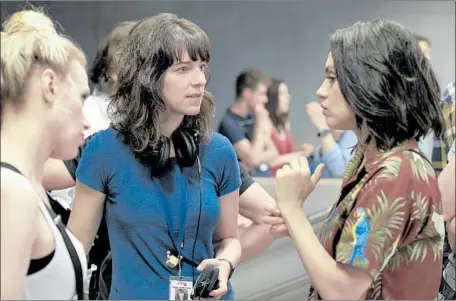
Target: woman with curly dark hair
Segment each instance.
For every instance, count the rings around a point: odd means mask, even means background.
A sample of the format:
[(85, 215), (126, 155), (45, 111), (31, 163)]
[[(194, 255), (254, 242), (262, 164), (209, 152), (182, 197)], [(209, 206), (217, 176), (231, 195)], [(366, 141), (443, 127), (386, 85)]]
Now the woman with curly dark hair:
[(139, 21), (132, 29), (116, 57), (118, 69), (118, 88), (110, 104), (113, 121), (111, 127), (96, 134), (87, 144), (78, 167), (75, 202), (68, 226), (83, 243), (88, 253), (104, 211), (106, 217), (112, 252), (113, 269), (110, 299), (173, 299), (175, 289), (192, 286), (201, 270), (209, 266), (219, 267), (219, 288), (211, 292), (210, 296), (227, 299), (235, 298), (228, 280), (240, 259), (241, 249), (237, 234), (237, 222), (240, 176), (235, 152), (228, 140), (210, 130), (214, 104), (209, 97), (203, 97), (207, 81), (210, 55), (210, 43), (206, 33), (195, 24), (171, 14), (161, 14)]
[(338, 30), (331, 36), (330, 51), (325, 68), (325, 79), (317, 92), (328, 126), (332, 129), (356, 131), (358, 138), (357, 152), (346, 168), (340, 197), (331, 210), (318, 239), (302, 209), (303, 201), (315, 187), (322, 169), (321, 165), (311, 178), (305, 157), (286, 166), (277, 172), (277, 202), (289, 232), (312, 282), (311, 299), (382, 299), (435, 299), (438, 295), (441, 270), (444, 232), (441, 197), (434, 169), (431, 164), (418, 149), (417, 141), (432, 130), (439, 136), (443, 128), (443, 117), (440, 108), (440, 88), (428, 59), (424, 56), (412, 34), (399, 24), (385, 20), (376, 20), (368, 22), (359, 22), (350, 27)]

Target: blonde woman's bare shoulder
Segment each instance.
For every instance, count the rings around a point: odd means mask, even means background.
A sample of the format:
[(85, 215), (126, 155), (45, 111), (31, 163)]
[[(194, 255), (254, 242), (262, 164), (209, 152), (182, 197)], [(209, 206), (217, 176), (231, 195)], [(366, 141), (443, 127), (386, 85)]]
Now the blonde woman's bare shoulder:
[(33, 213), (36, 215), (39, 203), (37, 201), (38, 197), (35, 191), (29, 181), (21, 175), (8, 169), (1, 168), (1, 201), (2, 217), (4, 209), (12, 214), (16, 213), (21, 216), (21, 217), (17, 217), (22, 220), (22, 216), (29, 216)]
[(38, 197), (33, 188), (26, 178), (21, 175), (7, 169), (1, 167), (1, 196), (0, 200), (1, 206), (1, 230), (2, 252), (2, 264), (4, 255), (3, 253), (4, 249), (3, 244), (6, 243), (10, 247), (14, 249), (19, 248), (30, 248), (35, 237), (40, 210), (38, 201)]
[(2, 299), (20, 299), (23, 293), (23, 286), (32, 254), (34, 244), (36, 240), (39, 229), (38, 225), (39, 209), (38, 197), (30, 183), (23, 176), (1, 167), (1, 196), (0, 200), (1, 206), (1, 274), (9, 276), (1, 278), (1, 295)]

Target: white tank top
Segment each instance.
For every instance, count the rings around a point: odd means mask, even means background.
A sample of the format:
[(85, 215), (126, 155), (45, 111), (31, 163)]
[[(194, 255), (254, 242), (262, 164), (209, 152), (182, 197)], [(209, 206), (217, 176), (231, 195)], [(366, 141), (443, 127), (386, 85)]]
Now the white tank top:
[[(28, 300), (49, 300), (53, 299), (62, 300), (66, 300), (77, 299), (76, 284), (75, 274), (71, 258), (62, 236), (44, 204), (43, 200), (39, 199), (40, 208), (53, 233), (55, 244), (55, 251), (52, 260), (44, 268), (39, 271), (27, 276), (25, 281), (23, 299)], [(79, 256), (81, 263), (83, 273), (83, 277), (86, 277), (87, 271), (87, 261), (82, 243), (69, 231), (66, 230)], [(88, 288), (84, 286), (84, 293)], [(87, 286), (86, 281), (83, 281), (85, 286)]]

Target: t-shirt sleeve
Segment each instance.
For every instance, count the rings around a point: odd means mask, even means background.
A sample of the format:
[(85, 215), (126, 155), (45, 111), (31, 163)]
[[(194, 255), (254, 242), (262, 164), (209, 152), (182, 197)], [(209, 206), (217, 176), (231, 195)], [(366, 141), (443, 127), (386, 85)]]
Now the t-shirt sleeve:
[(247, 138), (245, 134), (244, 129), (235, 121), (231, 119), (227, 116), (225, 116), (220, 125), (219, 132), (224, 136), (228, 138), (228, 139), (233, 145), (242, 140)]
[(218, 170), (218, 190), (217, 192), (219, 197), (226, 195), (240, 188), (241, 182), (239, 165), (235, 151), (233, 147), (226, 138), (220, 137), (222, 140), (222, 144), (220, 148), (220, 158), (217, 170)]
[(241, 185), (239, 190), (239, 194), (241, 195), (255, 182), (253, 179), (241, 164), (239, 164), (240, 172)]
[(76, 172), (79, 162), (82, 152), (82, 147), (83, 146), (79, 147), (78, 154), (74, 159), (68, 160), (64, 160), (63, 162), (67, 170), (75, 182), (76, 180)]
[(102, 193), (107, 194), (108, 183), (111, 177), (109, 161), (111, 157), (110, 153), (108, 151), (110, 147), (106, 140), (105, 133), (96, 135), (87, 142), (79, 162), (76, 173), (76, 177), (78, 181), (87, 186)]
[(65, 166), (73, 179), (74, 180), (76, 181), (76, 172), (83, 152), (86, 145), (90, 140), (93, 136), (93, 134), (85, 139), (85, 143), (79, 147), (77, 156), (74, 158), (70, 160), (65, 160), (63, 161)]

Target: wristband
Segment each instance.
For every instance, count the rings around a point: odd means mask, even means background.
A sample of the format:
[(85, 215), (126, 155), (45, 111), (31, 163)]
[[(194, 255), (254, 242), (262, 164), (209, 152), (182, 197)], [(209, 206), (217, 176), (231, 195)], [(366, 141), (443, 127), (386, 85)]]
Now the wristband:
[(321, 138), (327, 136), (329, 133), (330, 135), (330, 130), (326, 129), (325, 130), (319, 131), (317, 134), (317, 136)]
[(217, 259), (220, 261), (224, 261), (228, 263), (230, 267), (230, 271), (228, 279), (230, 279), (235, 269), (233, 265), (229, 260), (221, 258), (222, 259)]

